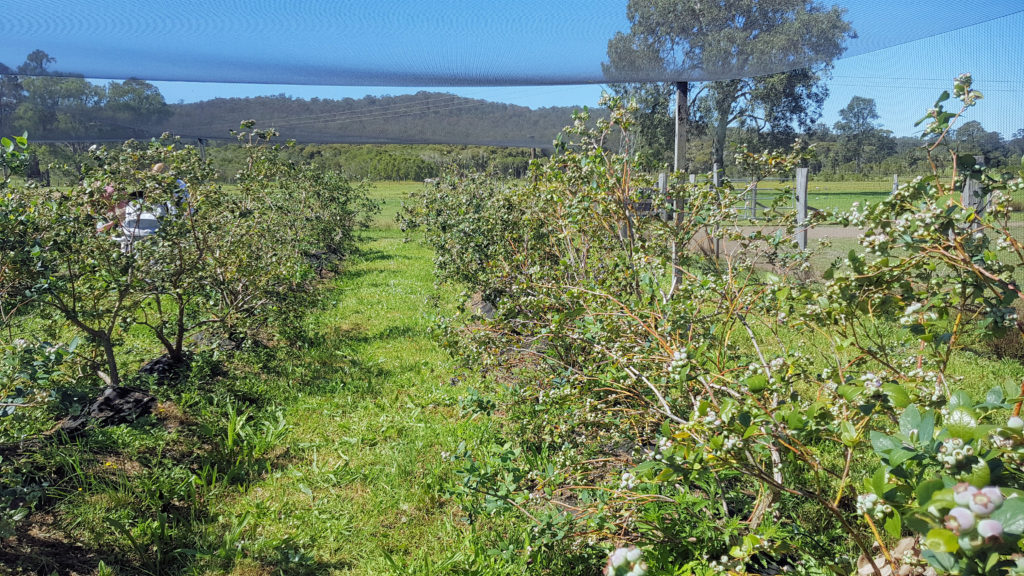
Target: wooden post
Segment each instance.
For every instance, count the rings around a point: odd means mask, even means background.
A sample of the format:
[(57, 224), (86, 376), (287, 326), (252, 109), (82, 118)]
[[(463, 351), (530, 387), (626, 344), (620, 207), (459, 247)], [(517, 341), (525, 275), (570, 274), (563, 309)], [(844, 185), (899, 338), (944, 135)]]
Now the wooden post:
[(899, 185), (899, 181), (898, 174), (893, 174), (892, 194), (896, 194), (898, 191)]
[[(676, 82), (675, 120), (676, 124), (674, 168), (674, 172), (680, 172), (685, 168), (688, 122), (688, 82)], [(674, 238), (671, 249), (672, 283), (670, 290), (670, 295), (674, 294), (676, 288), (682, 281), (682, 271), (679, 265), (679, 254), (682, 248)], [(675, 224), (677, 228), (681, 226), (682, 220), (682, 198), (674, 198), (675, 218)]]
[(796, 169), (796, 218), (797, 226), (796, 233), (798, 245), (801, 250), (807, 250), (808, 232), (806, 222), (807, 218), (808, 192), (808, 168), (802, 167)]
[[(978, 216), (984, 215), (987, 205), (984, 189), (979, 181), (969, 177), (965, 182), (961, 200), (965, 209), (973, 209)], [(980, 227), (980, 222), (975, 220), (970, 224), (969, 229), (975, 229)]]
[(675, 112), (676, 129), (674, 165), (674, 171), (678, 172), (683, 170), (686, 156), (688, 121), (688, 82), (675, 82), (676, 93)]
[[(720, 183), (719, 178), (719, 166), (717, 162), (713, 164), (712, 179), (712, 185), (716, 192), (717, 192)], [(714, 248), (716, 261), (720, 258), (721, 248), (721, 242), (720, 233), (716, 228), (713, 242), (714, 240)]]
[(748, 196), (750, 209), (750, 219), (756, 219), (757, 215), (757, 190), (759, 181), (756, 177), (752, 177)]
[[(667, 179), (668, 175), (665, 172), (659, 173), (658, 182), (658, 188), (663, 199), (667, 196)], [(666, 222), (671, 219), (671, 210), (667, 209), (662, 209), (660, 215), (662, 220)]]

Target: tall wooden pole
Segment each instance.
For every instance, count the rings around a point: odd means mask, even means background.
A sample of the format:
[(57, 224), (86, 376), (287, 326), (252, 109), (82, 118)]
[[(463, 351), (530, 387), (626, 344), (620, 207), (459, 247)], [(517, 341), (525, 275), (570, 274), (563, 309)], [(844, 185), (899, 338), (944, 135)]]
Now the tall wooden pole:
[(688, 117), (688, 82), (675, 82), (676, 93), (675, 95), (676, 99), (675, 116), (676, 127), (674, 171), (678, 172), (684, 169), (687, 141)]
[(797, 226), (796, 231), (798, 245), (801, 250), (807, 250), (808, 235), (807, 222), (808, 200), (808, 168), (804, 167), (796, 168), (796, 198), (797, 202), (796, 213)]
[[(675, 82), (675, 120), (676, 128), (674, 169), (677, 173), (685, 169), (688, 121), (688, 82)], [(670, 295), (674, 293), (677, 287), (682, 281), (682, 271), (679, 265), (679, 253), (682, 248), (677, 240), (673, 240), (671, 250), (671, 261), (673, 273)], [(676, 219), (676, 227), (681, 226), (682, 221), (683, 199), (676, 197), (673, 202)]]

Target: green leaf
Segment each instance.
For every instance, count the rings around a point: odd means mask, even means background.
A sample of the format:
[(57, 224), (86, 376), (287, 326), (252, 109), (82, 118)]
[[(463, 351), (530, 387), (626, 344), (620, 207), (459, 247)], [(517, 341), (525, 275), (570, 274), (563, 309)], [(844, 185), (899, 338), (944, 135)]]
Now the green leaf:
[(973, 401), (969, 395), (961, 390), (955, 392), (951, 397), (948, 406), (951, 409), (960, 407), (969, 408), (973, 406)]
[(932, 441), (934, 434), (935, 412), (929, 408), (922, 416), (918, 431), (918, 442), (925, 444), (929, 443)]
[(745, 383), (750, 391), (753, 393), (758, 393), (764, 390), (767, 386), (768, 382), (767, 377), (763, 374), (755, 374), (746, 380)]
[(964, 408), (956, 408), (951, 410), (945, 422), (947, 430), (952, 436), (966, 440), (973, 440), (975, 437), (975, 433), (978, 424), (976, 419), (972, 413)]
[(898, 384), (894, 383), (889, 383), (882, 386), (882, 388), (887, 394), (893, 406), (897, 408), (905, 408), (910, 402), (910, 397), (904, 388)]
[(956, 559), (950, 554), (929, 550), (922, 551), (922, 556), (927, 560), (930, 565), (943, 573), (948, 573), (953, 571), (957, 566)]
[(959, 550), (959, 545), (957, 537), (952, 531), (940, 528), (934, 528), (927, 533), (925, 540), (925, 546), (932, 551), (952, 554)]
[(942, 480), (938, 478), (931, 478), (920, 483), (915, 490), (918, 506), (924, 507), (931, 501), (933, 496), (937, 491), (942, 490), (945, 486)]
[(877, 495), (881, 496), (885, 494), (886, 490), (886, 468), (878, 468), (872, 476), (871, 481), (871, 490)]
[(877, 454), (885, 454), (892, 450), (900, 448), (902, 445), (899, 441), (892, 437), (880, 432), (872, 430), (869, 435), (871, 443)]
[(992, 388), (987, 392), (986, 397), (986, 403), (996, 405), (1001, 405), (1004, 401), (1005, 397), (1004, 392), (1001, 386), (997, 386)]
[(989, 556), (985, 566), (985, 572), (987, 573), (991, 571), (1000, 560), (1000, 556), (997, 552), (992, 552)]
[(843, 385), (837, 387), (837, 393), (848, 402), (852, 402), (863, 390), (863, 387), (855, 386)]
[(1020, 535), (1024, 533), (1024, 500), (1017, 498), (1011, 498), (1005, 500), (1001, 506), (990, 515), (991, 518), (997, 520), (1002, 523), (1004, 532)]
[(899, 539), (902, 534), (902, 522), (900, 514), (896, 511), (893, 511), (893, 515), (886, 519), (884, 527), (889, 536), (895, 539)]
[(886, 460), (889, 466), (896, 467), (915, 456), (916, 452), (904, 448), (890, 451)]
[(844, 420), (840, 423), (841, 439), (843, 444), (849, 447), (853, 447), (858, 443), (859, 435), (851, 422)]
[(899, 428), (901, 433), (909, 438), (912, 438), (914, 432), (918, 432), (921, 421), (921, 415), (919, 410), (916, 405), (908, 405), (900, 416), (899, 423)]
[(942, 103), (946, 101), (950, 98), (950, 93), (947, 91), (943, 91), (940, 95), (935, 105), (937, 106)]

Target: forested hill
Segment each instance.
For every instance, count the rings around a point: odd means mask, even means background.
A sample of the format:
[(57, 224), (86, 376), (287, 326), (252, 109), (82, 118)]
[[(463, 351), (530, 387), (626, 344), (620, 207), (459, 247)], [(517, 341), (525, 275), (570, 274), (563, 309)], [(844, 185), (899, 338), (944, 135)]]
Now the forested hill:
[(278, 129), (282, 138), (308, 142), (368, 143), (428, 143), (471, 144), (549, 148), (561, 130), (570, 123), (574, 107), (531, 108), (456, 96), (451, 94), (422, 91), (413, 95), (353, 98), (334, 100), (316, 98), (309, 100), (286, 97), (221, 98), (193, 103), (171, 105), (172, 113), (163, 124), (164, 129), (186, 137), (224, 138), (244, 120), (255, 119), (258, 127)]

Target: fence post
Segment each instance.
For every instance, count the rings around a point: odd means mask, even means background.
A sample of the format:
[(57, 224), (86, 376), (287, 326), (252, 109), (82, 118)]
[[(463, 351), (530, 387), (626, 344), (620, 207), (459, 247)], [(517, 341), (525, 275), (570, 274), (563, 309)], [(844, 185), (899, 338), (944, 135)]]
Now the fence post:
[[(658, 175), (658, 188), (662, 198), (666, 198), (667, 194), (667, 174), (663, 172)], [(671, 211), (667, 208), (662, 208), (659, 215), (664, 222), (667, 222), (670, 218)]]
[(893, 174), (892, 194), (896, 194), (898, 191), (899, 185), (899, 181), (898, 174)]
[(808, 231), (806, 223), (807, 217), (808, 193), (808, 168), (802, 167), (796, 169), (796, 218), (797, 226), (796, 233), (798, 245), (801, 250), (807, 250)]
[[(987, 206), (984, 189), (980, 181), (971, 178), (967, 178), (963, 186), (961, 201), (964, 207), (973, 210), (979, 217), (985, 213)], [(975, 220), (969, 225), (969, 229), (975, 229), (981, 226), (979, 221)]]
[(756, 219), (757, 215), (757, 190), (759, 181), (756, 176), (751, 178), (750, 191), (749, 195), (748, 195), (750, 207), (750, 219)]
[[(715, 257), (716, 261), (720, 259), (721, 245), (720, 231), (715, 230), (714, 245)], [(719, 166), (717, 162), (713, 164), (712, 179), (712, 185), (716, 192), (716, 194), (719, 186)]]

